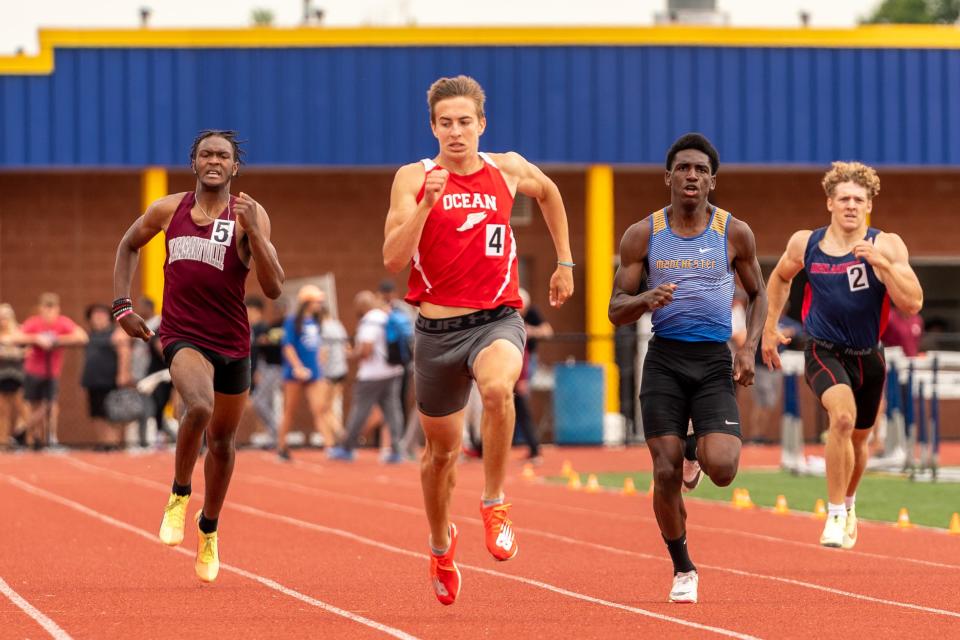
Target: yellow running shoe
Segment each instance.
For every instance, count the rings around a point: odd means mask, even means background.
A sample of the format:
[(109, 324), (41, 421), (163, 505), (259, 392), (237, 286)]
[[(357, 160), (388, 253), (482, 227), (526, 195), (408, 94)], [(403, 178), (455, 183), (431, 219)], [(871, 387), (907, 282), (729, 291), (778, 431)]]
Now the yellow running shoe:
[(220, 567), (218, 551), (218, 535), (216, 531), (209, 534), (203, 533), (199, 528), (199, 520), (202, 512), (202, 508), (197, 513), (194, 519), (197, 523), (198, 543), (198, 548), (195, 566), (195, 570), (199, 578), (205, 582), (213, 582), (217, 577)]
[(180, 544), (184, 537), (184, 532), (186, 512), (190, 496), (181, 496), (171, 493), (167, 504), (164, 509), (164, 513), (159, 533), (159, 537), (164, 544), (172, 546), (176, 546)]

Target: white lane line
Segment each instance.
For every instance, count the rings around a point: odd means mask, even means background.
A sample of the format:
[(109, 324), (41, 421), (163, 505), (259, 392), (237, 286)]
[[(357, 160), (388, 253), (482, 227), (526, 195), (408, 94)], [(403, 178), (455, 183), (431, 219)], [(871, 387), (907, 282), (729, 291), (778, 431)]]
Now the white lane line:
[[(495, 577), (513, 581), (546, 590), (574, 599), (651, 618), (742, 640), (758, 640), (756, 637), (723, 628), (706, 625), (615, 602), (605, 600), (525, 577), (503, 573), (481, 567), (459, 563), (460, 569), (467, 569)], [(294, 526), (300, 528), (338, 537), (393, 553), (425, 561), (429, 559), (428, 555), (391, 545), (347, 531), (301, 520), (288, 516), (272, 513), (231, 501), (224, 506), (230, 509)], [(77, 467), (87, 467), (96, 472), (118, 476), (140, 485), (165, 491), (170, 490), (166, 485), (88, 463), (66, 459)], [(144, 531), (152, 541), (156, 537)]]
[[(418, 640), (415, 636), (337, 607), (296, 591), (268, 578), (222, 562), (221, 568), (247, 578), (286, 595), (313, 606), (382, 632), (390, 636), (404, 640)], [(28, 493), (41, 497), (94, 518), (100, 521), (142, 537), (154, 544), (160, 544), (155, 534), (92, 509), (84, 505), (11, 476), (2, 476), (8, 482)], [(195, 555), (180, 547), (171, 547), (172, 550), (192, 558)]]
[[(842, 596), (858, 600), (952, 617), (960, 618), (960, 613), (896, 600), (891, 600), (835, 588), (805, 581), (698, 562), (698, 566), (709, 569), (751, 578), (768, 580)], [(254, 474), (246, 474), (243, 479), (260, 484), (311, 495), (342, 500), (348, 502), (389, 509), (402, 513), (413, 514), (422, 517), (422, 509), (415, 509), (406, 505), (384, 500), (351, 496), (331, 491), (265, 477)], [(619, 555), (663, 562), (669, 562), (668, 558), (587, 541), (549, 532), (518, 526), (517, 531), (565, 543), (594, 549)], [(461, 514), (456, 516), (456, 522), (466, 522), (482, 526), (482, 520)]]
[[(524, 504), (594, 517), (598, 516), (625, 522), (637, 522), (647, 524), (655, 523), (655, 518), (650, 517), (609, 512), (597, 509), (555, 503), (540, 499), (535, 500), (511, 495), (510, 502), (519, 505)], [(747, 531), (687, 522), (688, 530), (734, 535), (751, 539), (802, 547), (821, 553), (829, 554), (837, 551), (816, 544)], [(903, 562), (941, 569), (960, 570), (960, 565), (900, 556), (853, 550), (843, 550), (844, 555), (868, 558), (889, 562), (894, 561)], [(330, 470), (320, 464), (294, 460), (294, 466), (315, 474), (320, 475)], [(420, 489), (419, 483), (390, 477), (389, 486), (405, 486), (412, 489)], [(709, 507), (719, 507), (715, 502), (695, 498), (694, 501)], [(540, 486), (566, 490), (564, 486), (543, 482)], [(368, 481), (381, 482), (374, 478), (363, 475), (362, 479)], [(279, 464), (271, 458), (272, 463)]]
[(0, 576), (0, 592), (9, 599), (49, 633), (51, 637), (57, 640), (72, 640), (71, 636), (46, 615), (34, 607), (14, 590)]

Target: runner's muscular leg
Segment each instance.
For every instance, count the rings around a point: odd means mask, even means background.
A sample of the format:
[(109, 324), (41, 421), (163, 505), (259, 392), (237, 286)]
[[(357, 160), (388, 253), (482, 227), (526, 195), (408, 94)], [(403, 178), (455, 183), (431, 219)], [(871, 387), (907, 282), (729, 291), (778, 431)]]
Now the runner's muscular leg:
[(233, 472), (235, 457), (235, 437), (246, 403), (248, 392), (237, 394), (229, 394), (215, 393), (214, 410), (206, 431), (208, 450), (204, 460), (205, 492), (203, 507), (204, 514), (209, 520), (218, 518)]
[(456, 464), (461, 450), (464, 414), (465, 409), (446, 416), (434, 417), (419, 414), (426, 441), (421, 461), (421, 480), (426, 514), (429, 522), (431, 534), (430, 545), (441, 550), (449, 545), (449, 507), (452, 491), (456, 483)]
[(179, 350), (173, 358), (170, 368), (172, 382), (181, 398), (182, 413), (178, 432), (175, 459), (175, 481), (181, 485), (190, 485), (193, 469), (197, 460), (202, 440), (202, 435), (213, 413), (214, 402), (213, 379), (213, 365), (194, 349), (185, 348)]
[(870, 429), (854, 429), (851, 436), (854, 458), (851, 476), (845, 494), (848, 497), (854, 495), (864, 472), (866, 468), (869, 457), (869, 449), (868, 440), (873, 430), (872, 426)]
[(653, 462), (654, 494), (653, 504), (656, 518), (664, 539), (673, 540), (681, 537), (685, 532), (686, 514), (681, 495), (682, 470), (684, 446), (684, 440), (675, 435), (664, 435), (648, 439), (647, 443)]
[(731, 434), (720, 432), (711, 432), (697, 438), (697, 456), (704, 472), (717, 486), (724, 487), (729, 485), (735, 477), (738, 469), (740, 453), (742, 444), (740, 438)]
[(513, 391), (522, 369), (522, 354), (514, 344), (505, 339), (497, 339), (479, 352), (473, 364), (473, 372), (483, 403), (481, 422), (485, 483), (483, 499), (493, 499), (502, 496), (508, 456), (512, 443), (515, 421), (515, 409), (513, 401)]
[(830, 504), (842, 504), (853, 474), (854, 456), (852, 437), (856, 416), (856, 405), (851, 387), (845, 384), (837, 384), (826, 390), (821, 397), (821, 403), (827, 411), (829, 420), (829, 429), (825, 450), (828, 497)]

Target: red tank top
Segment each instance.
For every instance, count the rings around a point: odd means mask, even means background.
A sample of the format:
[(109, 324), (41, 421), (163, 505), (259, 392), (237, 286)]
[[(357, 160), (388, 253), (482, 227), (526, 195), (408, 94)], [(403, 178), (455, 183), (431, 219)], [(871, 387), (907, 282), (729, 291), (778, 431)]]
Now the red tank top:
[(181, 201), (168, 226), (166, 233), (167, 256), (164, 265), (164, 285), (162, 314), (159, 336), (163, 346), (182, 340), (230, 358), (243, 358), (249, 356), (251, 335), (244, 303), (246, 278), (249, 270), (240, 258), (236, 248), (236, 219), (227, 206), (212, 223), (202, 226), (195, 223), (190, 213), (195, 201), (195, 194), (189, 191)]
[[(480, 153), (484, 163), (481, 169), (469, 175), (458, 175), (451, 172), (444, 191), (429, 214), (412, 261), (406, 301), (415, 305), (424, 302), (447, 306), (488, 309), (503, 305), (520, 308), (516, 243), (509, 223), (514, 198), (499, 170), (487, 154)], [(427, 173), (443, 168), (426, 158), (423, 162)], [(422, 186), (416, 200), (422, 201), (424, 191)]]

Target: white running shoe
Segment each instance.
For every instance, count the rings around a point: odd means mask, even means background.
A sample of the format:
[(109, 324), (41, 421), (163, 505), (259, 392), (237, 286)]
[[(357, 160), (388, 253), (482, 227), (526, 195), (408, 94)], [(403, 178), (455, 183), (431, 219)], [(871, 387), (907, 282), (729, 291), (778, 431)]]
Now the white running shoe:
[(695, 460), (691, 461), (684, 458), (683, 463), (683, 473), (682, 492), (685, 493), (691, 491), (697, 487), (703, 475), (699, 462)]
[(673, 585), (670, 593), (669, 600), (675, 603), (697, 603), (698, 599), (698, 575), (696, 570), (677, 573), (674, 577)]
[(842, 549), (852, 549), (855, 545), (857, 541), (858, 533), (857, 518), (855, 510), (855, 504), (847, 510), (846, 522), (842, 544)]
[(840, 548), (843, 544), (846, 525), (846, 519), (845, 515), (835, 514), (827, 518), (823, 531), (820, 538), (820, 544), (825, 547)]

